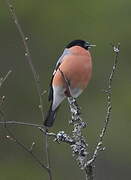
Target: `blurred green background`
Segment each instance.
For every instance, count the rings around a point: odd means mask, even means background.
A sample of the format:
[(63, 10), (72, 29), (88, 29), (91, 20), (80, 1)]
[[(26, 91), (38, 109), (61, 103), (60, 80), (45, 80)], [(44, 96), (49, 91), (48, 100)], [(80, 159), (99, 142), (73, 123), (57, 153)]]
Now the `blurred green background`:
[[(40, 76), (41, 84), (43, 90), (47, 90), (51, 75), (56, 61), (62, 52), (65, 45), (70, 41), (76, 39), (83, 39), (97, 45), (91, 51), (93, 58), (93, 76), (89, 86), (86, 90), (80, 97), (78, 101), (82, 109), (82, 116), (84, 120), (88, 122), (88, 128), (83, 131), (87, 137), (89, 145), (89, 151), (93, 152), (101, 128), (105, 118), (106, 102), (106, 98), (102, 90), (107, 87), (107, 80), (112, 66), (114, 54), (110, 43), (121, 42), (121, 49), (118, 67), (114, 78), (112, 87), (113, 91), (112, 101), (113, 107), (111, 120), (108, 131), (104, 140), (104, 144), (106, 147), (106, 151), (99, 154), (96, 165), (95, 172), (95, 180), (127, 180), (131, 179), (131, 110), (131, 65), (130, 56), (131, 52), (130, 48), (131, 44), (131, 0), (100, 0), (102, 1), (94, 0), (90, 1), (84, 0), (56, 1), (38, 0), (37, 2), (32, 0), (13, 1), (16, 8), (16, 12), (24, 32), (29, 39), (28, 43), (30, 48), (34, 65)], [(41, 123), (41, 116), (38, 106), (39, 102), (33, 77), (24, 54), (24, 50), (19, 33), (11, 19), (8, 9), (4, 0), (0, 0), (0, 76), (4, 76), (10, 69), (13, 72), (0, 90), (0, 96), (5, 95), (6, 99), (2, 108), (5, 114), (6, 120), (12, 120), (39, 123)], [(0, 132), (0, 180), (30, 180), (39, 180), (48, 179), (47, 173), (41, 169), (31, 157), (19, 147), (12, 142), (5, 140), (4, 136), (7, 134), (1, 125)], [(70, 148), (65, 144), (60, 144), (54, 143), (50, 138), (50, 150), (53, 173), (54, 180), (64, 180), (68, 179), (77, 180), (84, 179), (84, 175), (77, 166), (71, 154)], [(45, 160), (45, 154), (43, 154), (43, 141), (40, 131), (34, 128), (15, 126), (10, 126), (10, 128), (22, 142), (29, 146), (34, 140), (36, 143), (34, 151), (40, 158)], [(60, 130), (64, 130), (69, 133), (71, 129), (68, 124), (70, 117), (68, 110), (68, 105), (65, 101), (61, 107), (58, 114), (57, 119), (51, 131), (56, 132)], [(43, 97), (44, 105), (44, 111), (46, 112), (48, 108), (47, 94)]]

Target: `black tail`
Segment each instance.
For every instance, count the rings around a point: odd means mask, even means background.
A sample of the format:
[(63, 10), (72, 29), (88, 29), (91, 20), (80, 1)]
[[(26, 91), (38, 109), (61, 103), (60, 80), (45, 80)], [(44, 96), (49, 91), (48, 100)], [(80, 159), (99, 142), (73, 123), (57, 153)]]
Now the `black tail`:
[(56, 113), (57, 109), (53, 111), (52, 110), (52, 105), (51, 105), (47, 115), (45, 119), (44, 125), (48, 127), (52, 127), (56, 117)]

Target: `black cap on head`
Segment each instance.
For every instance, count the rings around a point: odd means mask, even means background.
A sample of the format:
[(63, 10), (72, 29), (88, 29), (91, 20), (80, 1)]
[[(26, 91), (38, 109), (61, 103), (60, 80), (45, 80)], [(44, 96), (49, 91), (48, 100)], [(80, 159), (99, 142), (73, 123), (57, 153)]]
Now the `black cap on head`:
[(87, 50), (89, 50), (87, 49), (91, 46), (90, 43), (87, 42), (83, 40), (74, 40), (70, 42), (66, 47), (66, 48), (70, 48), (74, 46), (79, 46)]

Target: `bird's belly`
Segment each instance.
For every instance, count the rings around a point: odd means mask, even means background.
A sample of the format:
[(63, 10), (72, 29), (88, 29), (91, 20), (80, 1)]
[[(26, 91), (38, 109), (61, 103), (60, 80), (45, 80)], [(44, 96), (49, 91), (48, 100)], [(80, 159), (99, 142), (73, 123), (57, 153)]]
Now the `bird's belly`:
[(70, 88), (70, 93), (73, 98), (77, 98), (82, 92), (83, 90), (79, 88)]

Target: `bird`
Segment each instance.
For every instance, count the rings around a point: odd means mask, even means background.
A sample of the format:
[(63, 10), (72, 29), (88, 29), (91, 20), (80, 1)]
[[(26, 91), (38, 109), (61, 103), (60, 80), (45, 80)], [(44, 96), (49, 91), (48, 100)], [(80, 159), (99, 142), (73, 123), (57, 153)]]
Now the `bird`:
[(55, 67), (51, 80), (49, 88), (49, 94), (48, 99), (50, 102), (50, 107), (45, 119), (44, 124), (47, 128), (52, 127), (56, 118), (56, 113), (60, 105), (64, 99), (70, 97), (77, 98), (83, 91), (87, 86), (91, 78), (92, 74), (92, 57), (88, 49), (96, 45), (91, 45), (90, 43), (83, 40), (74, 40), (67, 44), (62, 54), (58, 60)]

